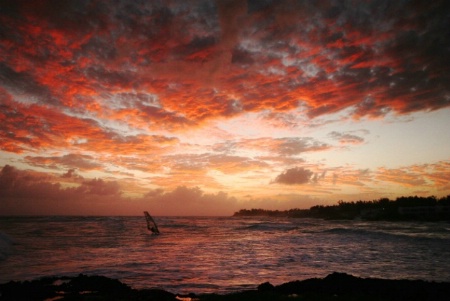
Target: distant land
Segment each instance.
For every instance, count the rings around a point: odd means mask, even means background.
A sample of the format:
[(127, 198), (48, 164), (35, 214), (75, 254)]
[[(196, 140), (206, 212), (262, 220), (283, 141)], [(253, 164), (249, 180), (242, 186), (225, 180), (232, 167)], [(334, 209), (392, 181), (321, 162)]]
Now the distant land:
[(383, 220), (389, 220), (393, 221), (398, 220), (420, 220), (429, 221), (450, 220), (450, 195), (440, 198), (434, 196), (424, 197), (413, 196), (405, 197), (400, 197), (394, 200), (386, 198), (382, 198), (378, 200), (349, 202), (339, 201), (337, 205), (328, 205), (330, 206), (318, 205), (314, 206), (309, 209), (293, 209), (282, 211), (276, 210), (254, 209), (242, 209), (232, 215), (237, 217), (250, 216), (262, 216), (281, 217), (304, 218), (340, 219)]

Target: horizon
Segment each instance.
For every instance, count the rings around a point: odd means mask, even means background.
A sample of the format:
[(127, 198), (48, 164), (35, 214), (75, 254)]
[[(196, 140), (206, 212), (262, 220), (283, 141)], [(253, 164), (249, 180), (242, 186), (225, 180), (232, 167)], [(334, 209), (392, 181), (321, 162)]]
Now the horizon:
[(0, 52), (0, 216), (139, 216), (132, 213), (148, 210), (155, 216), (229, 216), (243, 207), (271, 210), (307, 209), (315, 205), (333, 205), (340, 201), (390, 199), (408, 195), (445, 197), (450, 194), (450, 35), (449, 5), (445, 0), (426, 3), (373, 0), (360, 3), (319, 2), (208, 0), (149, 3), (70, 1), (62, 3), (6, 0), (0, 15)]

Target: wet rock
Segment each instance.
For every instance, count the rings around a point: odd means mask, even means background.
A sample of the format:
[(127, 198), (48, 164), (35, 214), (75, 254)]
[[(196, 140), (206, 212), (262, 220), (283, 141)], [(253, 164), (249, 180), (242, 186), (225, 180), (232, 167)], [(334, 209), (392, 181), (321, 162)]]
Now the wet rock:
[(329, 300), (338, 301), (349, 300), (386, 301), (392, 300), (399, 301), (405, 300), (412, 301), (448, 301), (450, 294), (450, 283), (440, 283), (417, 280), (392, 280), (355, 277), (344, 273), (333, 273), (322, 279), (315, 278), (306, 280), (289, 282), (278, 286), (274, 286), (268, 282), (260, 284), (257, 290), (249, 290), (225, 295), (211, 294), (198, 295), (192, 294), (184, 296), (175, 294), (159, 289), (149, 289), (135, 290), (117, 280), (105, 277), (80, 275), (76, 277), (62, 277), (44, 278), (32, 281), (16, 282), (12, 281), (4, 284), (0, 284), (0, 301), (57, 300), (103, 300), (175, 301), (180, 300), (221, 301), (256, 300), (260, 301), (295, 300), (301, 300), (305, 301), (312, 300)]
[(312, 294), (326, 296), (332, 296), (344, 299), (365, 298), (371, 298), (368, 300), (395, 300), (426, 301), (431, 300), (440, 301), (449, 300), (450, 292), (450, 283), (442, 283), (428, 282), (420, 280), (390, 280), (384, 279), (362, 278), (355, 277), (344, 273), (333, 273), (322, 279), (311, 279), (286, 283), (276, 287), (275, 290), (284, 295), (294, 294), (299, 295)]

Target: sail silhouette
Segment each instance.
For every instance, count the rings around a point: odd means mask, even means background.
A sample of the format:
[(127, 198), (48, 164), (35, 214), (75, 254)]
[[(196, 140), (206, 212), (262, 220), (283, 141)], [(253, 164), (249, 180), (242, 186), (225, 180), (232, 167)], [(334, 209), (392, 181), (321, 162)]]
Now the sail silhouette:
[(149, 230), (154, 234), (160, 234), (158, 227), (156, 223), (150, 214), (146, 211), (144, 211), (145, 219), (146, 217), (147, 226), (148, 230)]

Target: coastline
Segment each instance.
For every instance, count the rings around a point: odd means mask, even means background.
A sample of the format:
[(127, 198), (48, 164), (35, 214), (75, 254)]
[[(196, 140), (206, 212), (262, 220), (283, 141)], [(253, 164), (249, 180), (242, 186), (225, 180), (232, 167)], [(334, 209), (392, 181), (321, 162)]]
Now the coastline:
[(332, 220), (356, 220), (379, 221), (450, 221), (450, 195), (439, 199), (433, 196), (427, 197), (419, 197), (415, 196), (405, 197), (400, 197), (395, 200), (391, 200), (387, 198), (382, 198), (378, 200), (368, 201), (345, 202), (340, 201), (335, 205), (319, 205), (313, 206), (309, 209), (301, 209), (295, 208), (288, 210), (271, 210), (252, 208), (254, 209), (242, 209), (232, 215), (236, 217), (263, 216), (271, 217), (314, 218)]
[(31, 281), (16, 282), (12, 281), (0, 285), (0, 300), (115, 300), (147, 300), (170, 301), (182, 300), (187, 301), (210, 301), (265, 300), (269, 301), (286, 300), (425, 300), (446, 301), (450, 295), (450, 282), (431, 282), (420, 280), (397, 280), (356, 277), (348, 274), (335, 272), (323, 278), (316, 278), (294, 281), (275, 286), (266, 281), (253, 290), (247, 290), (239, 292), (224, 294), (195, 294), (195, 292), (183, 296), (160, 289), (134, 289), (118, 280), (100, 276), (88, 276), (81, 274), (75, 277), (45, 277)]

